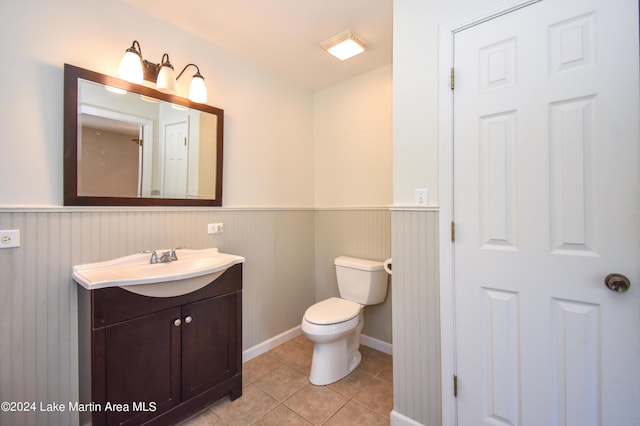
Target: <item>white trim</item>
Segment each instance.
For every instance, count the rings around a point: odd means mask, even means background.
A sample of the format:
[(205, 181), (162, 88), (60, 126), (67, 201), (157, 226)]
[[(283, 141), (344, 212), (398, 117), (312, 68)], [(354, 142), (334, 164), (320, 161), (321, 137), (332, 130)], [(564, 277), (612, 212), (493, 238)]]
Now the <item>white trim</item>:
[(302, 334), (301, 326), (299, 325), (295, 327), (269, 339), (250, 348), (243, 351), (243, 362), (246, 362), (261, 355), (278, 346)]
[(457, 425), (457, 403), (452, 391), (452, 378), (456, 374), (455, 313), (454, 276), (453, 278), (454, 264), (453, 246), (450, 240), (450, 224), (454, 219), (453, 186), (453, 92), (450, 88), (450, 72), (454, 64), (454, 39), (455, 33), (535, 3), (542, 0), (506, 0), (496, 5), (484, 8), (473, 15), (440, 26), (439, 37), (439, 132), (440, 208), (439, 223), (440, 233), (440, 313), (441, 335), (441, 377), (442, 425)]
[(41, 212), (45, 213), (54, 212), (90, 212), (147, 211), (203, 211), (220, 212), (243, 211), (352, 211), (375, 210), (390, 210), (390, 206), (351, 206), (321, 207), (299, 206), (225, 206), (221, 207), (211, 206), (60, 206), (50, 205), (18, 206), (5, 205), (0, 207), (0, 213), (9, 212)]
[(57, 206), (53, 205), (31, 206), (15, 206), (5, 205), (0, 207), (0, 212), (90, 212), (115, 212), (124, 211), (128, 212), (133, 211), (145, 212), (152, 211), (162, 212), (167, 211), (181, 212), (206, 211), (214, 212), (235, 211), (312, 211), (317, 210), (313, 207), (304, 206), (292, 207), (258, 206), (252, 207), (239, 207), (197, 206)]
[[(250, 348), (243, 351), (243, 363), (257, 357), (282, 344), (302, 334), (301, 326), (299, 325), (271, 338)], [(361, 344), (392, 356), (392, 346), (391, 344), (369, 336), (361, 335)]]
[(389, 210), (394, 211), (432, 211), (436, 212), (440, 210), (440, 206), (431, 206), (409, 205), (394, 205), (389, 207)]
[(360, 340), (361, 344), (389, 355), (393, 355), (393, 349), (392, 344), (383, 341), (366, 335), (360, 334)]
[(423, 424), (416, 421), (398, 412), (393, 409), (390, 414), (390, 424), (393, 426), (424, 426)]
[(450, 30), (450, 33), (456, 33), (498, 17), (512, 12), (543, 0), (503, 0), (494, 4), (482, 7), (474, 11), (467, 15), (462, 16), (456, 20), (443, 25), (440, 27), (445, 27)]
[(440, 292), (441, 362), (442, 425), (457, 425), (457, 403), (451, 392), (451, 379), (456, 372), (455, 329), (455, 310), (453, 288), (453, 247), (450, 238), (450, 228), (453, 217), (453, 172), (452, 168), (453, 112), (453, 96), (450, 86), (450, 70), (453, 64), (453, 30), (447, 27), (440, 27), (440, 39), (439, 103), (439, 151), (440, 209), (439, 220)]
[(317, 211), (350, 211), (371, 210), (388, 210), (391, 208), (388, 206), (318, 206), (311, 209)]

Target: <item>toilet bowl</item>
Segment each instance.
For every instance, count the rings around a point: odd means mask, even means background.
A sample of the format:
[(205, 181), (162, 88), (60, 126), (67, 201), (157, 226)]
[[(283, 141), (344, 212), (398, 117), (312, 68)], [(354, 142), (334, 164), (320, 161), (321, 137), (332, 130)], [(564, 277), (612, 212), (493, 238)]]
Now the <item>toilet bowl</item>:
[(306, 337), (314, 343), (314, 348), (309, 381), (315, 385), (325, 385), (340, 380), (354, 370), (359, 364), (361, 360), (361, 355), (359, 351), (359, 338), (364, 322), (361, 304), (334, 297), (313, 305), (306, 311), (302, 321), (301, 328)]
[(315, 385), (326, 385), (344, 378), (358, 366), (361, 360), (361, 355), (359, 351), (360, 335), (364, 325), (363, 310), (365, 306), (383, 302), (386, 296), (388, 277), (381, 262), (341, 256), (335, 259), (336, 271), (340, 297), (332, 297), (314, 304), (306, 310), (301, 323), (301, 328), (305, 336), (314, 343), (314, 348), (309, 381)]

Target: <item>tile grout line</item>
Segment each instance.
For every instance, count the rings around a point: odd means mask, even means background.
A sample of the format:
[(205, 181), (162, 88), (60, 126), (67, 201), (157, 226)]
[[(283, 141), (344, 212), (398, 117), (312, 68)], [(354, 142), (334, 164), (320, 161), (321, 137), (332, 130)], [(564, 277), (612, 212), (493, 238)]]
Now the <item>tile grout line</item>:
[[(367, 391), (377, 380), (388, 384), (389, 380), (382, 377), (389, 374), (388, 365), (391, 357), (374, 349), (367, 348), (363, 350), (363, 362), (365, 358), (369, 361), (360, 364), (359, 368), (363, 367), (360, 374), (366, 375), (365, 379), (359, 378), (344, 384), (342, 388), (334, 386), (338, 381), (328, 385), (318, 386), (344, 399), (330, 415), (320, 423), (316, 423), (295, 408), (286, 404), (296, 395), (308, 388), (316, 386), (308, 382), (295, 390), (290, 394), (280, 397), (276, 388), (269, 384), (268, 377), (271, 373), (283, 368), (300, 375), (308, 377), (310, 363), (308, 359), (310, 347), (308, 342), (295, 338), (261, 355), (263, 361), (253, 366), (251, 377), (245, 376), (246, 382), (242, 388), (251, 387), (272, 399), (276, 403), (256, 419), (250, 420), (248, 424), (254, 425), (265, 419), (281, 407), (298, 418), (315, 426), (326, 425), (338, 416), (348, 405), (352, 403), (384, 422), (390, 420), (375, 409), (356, 399)], [(184, 422), (182, 426), (195, 426), (199, 424), (198, 420), (205, 422), (208, 412), (226, 425), (229, 419), (223, 419), (214, 408), (221, 403), (222, 399)], [(279, 367), (268, 366), (269, 362), (274, 363)], [(226, 404), (233, 402), (227, 400)]]

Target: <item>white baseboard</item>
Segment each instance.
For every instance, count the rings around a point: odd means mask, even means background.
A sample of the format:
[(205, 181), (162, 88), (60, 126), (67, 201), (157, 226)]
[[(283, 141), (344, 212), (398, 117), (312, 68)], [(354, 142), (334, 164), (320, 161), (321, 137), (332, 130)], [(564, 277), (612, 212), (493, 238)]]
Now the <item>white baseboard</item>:
[(365, 346), (372, 348), (392, 356), (392, 344), (382, 341), (378, 339), (361, 334), (360, 339), (360, 343)]
[[(285, 342), (294, 338), (302, 334), (300, 325), (295, 327), (254, 346), (248, 349), (243, 351), (243, 362), (246, 362), (263, 354)], [(392, 355), (392, 345), (388, 343), (365, 335), (361, 335), (361, 344), (372, 348), (387, 354)]]
[(301, 327), (297, 326), (269, 339), (250, 348), (244, 351), (243, 352), (243, 362), (248, 361), (258, 356), (263, 354), (285, 342), (294, 338), (302, 334)]
[(391, 426), (425, 426), (425, 425), (414, 420), (408, 417), (401, 414), (394, 410), (392, 410), (390, 414), (390, 422)]

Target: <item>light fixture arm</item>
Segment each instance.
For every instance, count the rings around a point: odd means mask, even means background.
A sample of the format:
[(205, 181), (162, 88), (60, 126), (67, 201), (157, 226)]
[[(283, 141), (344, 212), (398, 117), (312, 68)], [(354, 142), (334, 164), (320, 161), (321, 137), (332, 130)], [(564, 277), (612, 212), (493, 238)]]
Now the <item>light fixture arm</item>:
[(161, 60), (160, 65), (163, 66), (168, 66), (172, 69), (174, 68), (170, 62), (168, 53), (164, 53)]
[[(142, 61), (142, 52), (141, 47), (138, 41), (136, 40), (134, 40), (131, 47), (126, 50), (126, 52), (131, 52), (137, 54), (141, 59)], [(137, 44), (137, 49), (136, 47)]]
[(194, 76), (194, 77), (196, 76), (204, 79), (200, 73), (199, 68), (196, 64), (191, 63), (187, 65), (186, 65), (176, 78), (176, 80), (178, 80), (186, 70), (188, 67), (193, 66), (196, 68), (196, 73)]

